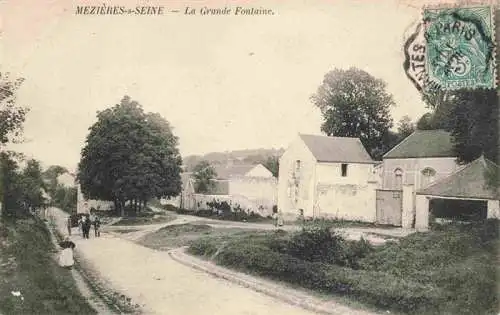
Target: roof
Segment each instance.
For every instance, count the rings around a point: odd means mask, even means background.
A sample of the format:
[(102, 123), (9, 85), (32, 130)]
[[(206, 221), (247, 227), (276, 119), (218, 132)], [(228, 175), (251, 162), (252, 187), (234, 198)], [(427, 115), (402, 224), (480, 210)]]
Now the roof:
[(246, 174), (251, 170), (257, 166), (258, 165), (234, 165), (226, 166), (228, 165), (224, 165), (222, 166), (215, 166), (215, 170), (217, 174), (217, 179), (228, 179), (235, 176), (243, 176)]
[(429, 195), (445, 197), (471, 198), (478, 199), (497, 199), (500, 197), (497, 189), (490, 186), (488, 186), (487, 173), (494, 172), (500, 172), (499, 166), (484, 157), (480, 157), (474, 161), (459, 170), (427, 187), (418, 191), (417, 194), (422, 195)]
[(318, 162), (337, 162), (360, 163), (375, 163), (370, 156), (361, 142), (358, 138), (344, 137), (333, 137), (325, 136), (300, 134), (300, 137), (311, 152)]
[(450, 133), (444, 130), (417, 130), (411, 134), (383, 156), (383, 158), (418, 158), (441, 157), (456, 157), (453, 147), (452, 137)]

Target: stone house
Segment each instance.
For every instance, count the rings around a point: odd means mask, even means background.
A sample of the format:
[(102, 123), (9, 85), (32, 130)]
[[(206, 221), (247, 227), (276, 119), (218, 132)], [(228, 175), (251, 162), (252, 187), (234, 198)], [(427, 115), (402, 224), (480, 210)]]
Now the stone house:
[[(486, 181), (483, 173), (488, 169), (494, 168), (494, 163), (483, 157), (466, 165), (460, 165), (454, 152), (451, 133), (443, 130), (417, 130), (402, 141), (383, 156), (381, 181), (377, 190), (377, 222), (393, 224), (407, 228), (427, 229), (429, 224), (429, 212), (432, 212), (432, 208), (438, 209), (438, 204), (434, 200), (441, 200), (445, 202), (465, 200), (477, 202), (478, 209), (484, 210), (485, 217), (496, 216), (498, 211), (498, 194), (490, 191), (484, 187)], [(452, 206), (457, 207), (458, 203)]]
[(456, 156), (453, 151), (453, 146), (451, 134), (443, 130), (417, 130), (410, 135), (383, 156), (383, 176), (382, 189), (393, 189), (398, 190), (402, 189), (403, 185), (413, 185), (416, 190), (427, 186), (433, 182), (449, 175), (454, 172), (460, 167), (456, 160)]
[(375, 163), (370, 156), (358, 138), (324, 136), (299, 134), (285, 151), (280, 160), (278, 191), (278, 208), (287, 219), (294, 219), (302, 212), (305, 217), (321, 217), (372, 222), (376, 220), (375, 200), (376, 180)]

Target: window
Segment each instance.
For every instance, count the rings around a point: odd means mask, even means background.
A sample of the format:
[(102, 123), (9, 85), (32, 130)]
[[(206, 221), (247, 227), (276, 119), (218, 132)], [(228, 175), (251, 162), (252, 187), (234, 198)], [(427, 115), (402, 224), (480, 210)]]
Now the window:
[(347, 176), (347, 172), (348, 164), (341, 164), (341, 175), (342, 177), (346, 177)]
[(395, 183), (394, 188), (397, 189), (402, 189), (402, 185), (403, 181), (402, 182), (403, 171), (399, 168), (398, 168), (394, 171), (395, 179)]
[(427, 186), (435, 180), (436, 171), (433, 169), (428, 167), (424, 169), (423, 169), (421, 173), (422, 174), (421, 187), (425, 187)]

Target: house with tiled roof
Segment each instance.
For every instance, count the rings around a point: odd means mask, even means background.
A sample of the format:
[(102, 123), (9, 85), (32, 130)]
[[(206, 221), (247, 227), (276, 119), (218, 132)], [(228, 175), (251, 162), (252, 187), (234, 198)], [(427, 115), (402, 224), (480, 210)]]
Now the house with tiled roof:
[(285, 216), (295, 217), (302, 213), (306, 217), (326, 217), (350, 220), (357, 220), (371, 222), (375, 222), (375, 196), (374, 167), (376, 163), (370, 156), (361, 141), (357, 138), (299, 134), (291, 143), (280, 159), (278, 191), (278, 208)]
[(416, 130), (383, 156), (382, 189), (402, 189), (402, 185), (412, 185), (417, 189), (423, 188), (433, 182), (449, 175), (454, 172), (460, 167), (456, 160), (456, 155), (453, 150), (452, 136), (449, 132), (442, 130)]

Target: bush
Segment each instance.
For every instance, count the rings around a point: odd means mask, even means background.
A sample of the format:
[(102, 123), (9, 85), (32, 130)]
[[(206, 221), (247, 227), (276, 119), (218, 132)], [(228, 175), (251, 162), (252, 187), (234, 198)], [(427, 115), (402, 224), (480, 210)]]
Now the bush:
[(314, 228), (305, 228), (291, 237), (287, 247), (287, 253), (298, 258), (313, 262), (317, 262), (334, 263), (340, 259), (342, 243), (344, 241), (342, 237), (334, 233), (331, 233), (328, 228)]
[[(216, 258), (217, 264), (245, 271), (251, 271), (259, 275), (272, 277), (308, 288), (331, 293), (348, 294), (368, 303), (378, 306), (403, 311), (415, 311), (420, 310), (424, 307), (435, 307), (439, 304), (441, 292), (431, 287), (412, 281), (406, 281), (382, 272), (356, 271), (351, 269), (322, 263), (306, 261), (293, 256), (276, 252), (261, 244), (246, 243), (233, 243), (224, 247)], [(192, 253), (199, 252), (200, 242), (196, 245), (192, 245), (193, 249)], [(204, 245), (213, 251), (213, 244)], [(206, 257), (208, 251), (202, 251)]]

